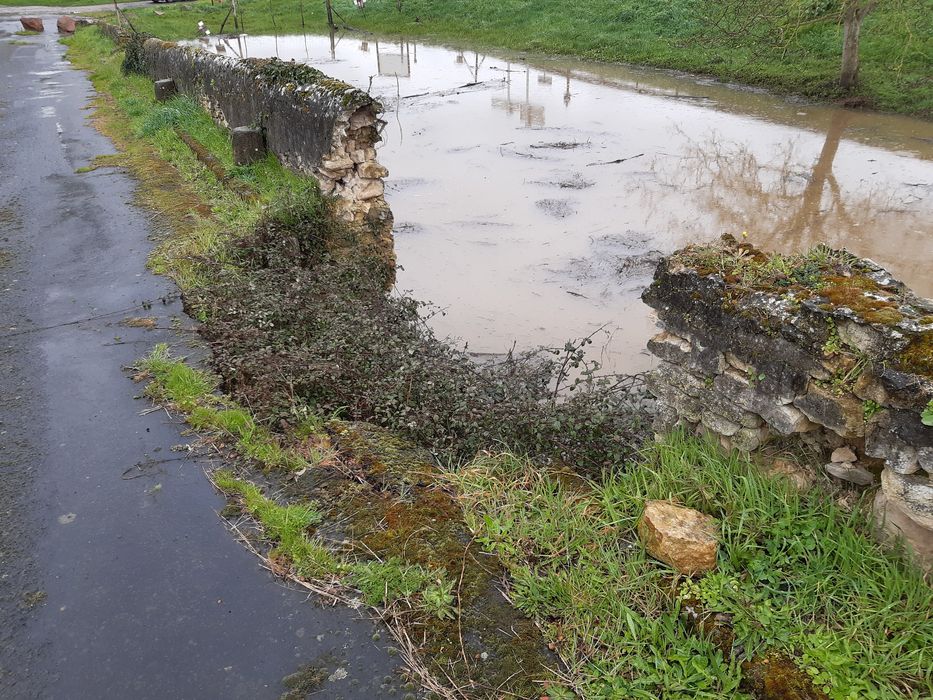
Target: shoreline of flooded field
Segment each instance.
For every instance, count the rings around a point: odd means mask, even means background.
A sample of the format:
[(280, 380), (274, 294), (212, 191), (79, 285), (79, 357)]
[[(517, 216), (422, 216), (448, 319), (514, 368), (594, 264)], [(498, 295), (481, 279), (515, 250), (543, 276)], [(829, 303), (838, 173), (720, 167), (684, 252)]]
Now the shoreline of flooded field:
[[(928, 274), (933, 253), (933, 124), (911, 118), (818, 105), (664, 71), (554, 58), (518, 59), (366, 35), (242, 37), (220, 44), (228, 55), (271, 56), (307, 63), (380, 97), (386, 107), (380, 162), (389, 169), (385, 195), (394, 213), (399, 288), (442, 309), (428, 321), (439, 335), (459, 339), (471, 351), (485, 356), (592, 335), (607, 368), (631, 373), (651, 366), (644, 348), (655, 322), (639, 297), (661, 256), (689, 243), (708, 241), (724, 233), (743, 235), (761, 248), (790, 252), (823, 242), (878, 261), (922, 295), (933, 295), (933, 277)], [(217, 41), (201, 42), (216, 52)]]

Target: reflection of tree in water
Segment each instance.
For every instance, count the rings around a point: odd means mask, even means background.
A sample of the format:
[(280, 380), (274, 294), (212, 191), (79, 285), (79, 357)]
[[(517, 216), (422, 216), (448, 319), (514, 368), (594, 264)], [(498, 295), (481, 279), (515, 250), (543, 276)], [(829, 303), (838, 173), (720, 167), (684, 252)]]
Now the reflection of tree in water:
[[(861, 238), (862, 229), (870, 236), (883, 232), (888, 236), (885, 247), (897, 244), (922, 251), (925, 237), (920, 229), (922, 211), (910, 209), (911, 202), (897, 192), (876, 185), (863, 192), (844, 191), (840, 186), (833, 167), (841, 139), (852, 115), (841, 111), (834, 114), (818, 156), (808, 172), (799, 165), (806, 160), (798, 156), (794, 141), (788, 142), (771, 161), (762, 162), (746, 143), (722, 141), (715, 135), (702, 144), (688, 140), (683, 158), (678, 161), (668, 183), (682, 192), (691, 190), (700, 198), (702, 209), (716, 217), (723, 229), (732, 233), (748, 230), (755, 241), (767, 246), (787, 250), (799, 250), (823, 241), (833, 245), (845, 245)], [(900, 238), (917, 239), (894, 242), (892, 233)], [(869, 249), (861, 254), (873, 254)]]

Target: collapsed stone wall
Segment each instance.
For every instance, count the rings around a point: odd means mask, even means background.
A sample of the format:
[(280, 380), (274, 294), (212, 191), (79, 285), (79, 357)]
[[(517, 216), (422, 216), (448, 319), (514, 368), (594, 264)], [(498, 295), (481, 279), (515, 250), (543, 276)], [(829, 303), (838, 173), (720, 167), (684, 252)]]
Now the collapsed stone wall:
[(726, 447), (750, 452), (777, 438), (799, 440), (823, 456), (825, 474), (866, 488), (880, 482), (874, 510), (882, 534), (903, 536), (923, 564), (933, 565), (933, 428), (924, 424), (923, 413), (933, 398), (933, 301), (919, 298), (875, 263), (823, 247), (799, 256), (770, 256), (726, 236), (720, 244), (684, 248), (662, 261), (642, 299), (656, 310), (661, 332), (649, 341), (648, 348), (660, 361), (649, 377), (649, 387), (660, 405), (655, 428), (659, 433), (678, 425), (717, 436)]
[[(275, 59), (240, 59), (206, 52), (198, 48), (150, 38), (133, 50), (138, 51), (137, 68), (154, 80), (173, 79), (177, 91), (198, 100), (219, 124), (229, 128), (260, 127), (267, 147), (288, 169), (317, 178), (323, 193), (334, 197), (338, 216), (351, 227), (365, 245), (373, 248), (394, 270), (393, 217), (384, 197), (384, 179), (389, 173), (377, 160), (376, 146), (380, 141), (382, 105), (367, 93), (330, 77), (311, 67)], [(128, 40), (117, 27), (101, 24), (100, 29), (118, 42)]]

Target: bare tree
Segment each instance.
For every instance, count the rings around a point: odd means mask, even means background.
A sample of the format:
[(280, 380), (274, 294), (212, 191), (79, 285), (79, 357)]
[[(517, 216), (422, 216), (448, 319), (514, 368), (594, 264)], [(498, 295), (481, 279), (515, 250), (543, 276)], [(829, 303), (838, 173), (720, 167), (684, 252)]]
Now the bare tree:
[[(777, 49), (785, 53), (789, 51), (801, 32), (811, 26), (831, 22), (840, 23), (843, 28), (842, 56), (839, 83), (842, 88), (851, 89), (857, 84), (859, 67), (859, 49), (863, 20), (881, 4), (881, 0), (721, 0), (717, 2), (700, 4), (701, 35), (704, 40), (756, 48), (760, 51)], [(901, 15), (906, 29), (906, 43), (912, 35), (908, 25), (918, 9), (922, 12), (924, 0), (883, 0), (886, 8)]]
[(859, 45), (861, 26), (864, 19), (878, 4), (878, 0), (846, 0), (843, 4), (842, 12), (843, 28), (843, 40), (840, 85), (845, 89), (852, 89), (857, 84), (859, 65)]

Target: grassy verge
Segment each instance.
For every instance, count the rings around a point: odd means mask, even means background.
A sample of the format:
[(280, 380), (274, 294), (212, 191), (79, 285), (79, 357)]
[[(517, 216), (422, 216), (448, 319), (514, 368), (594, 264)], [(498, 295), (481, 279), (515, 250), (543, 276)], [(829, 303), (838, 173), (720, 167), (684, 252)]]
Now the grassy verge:
[[(570, 6), (559, 0), (500, 0), (463, 3), (457, 0), (405, 0), (400, 13), (393, 1), (370, 2), (364, 11), (357, 11), (350, 0), (337, 0), (333, 5), (346, 22), (360, 29), (452, 42), (461, 46), (502, 48), (606, 61), (635, 63), (709, 74), (721, 78), (819, 98), (835, 98), (842, 94), (836, 87), (842, 42), (840, 25), (828, 21), (806, 24), (785, 46), (775, 47), (753, 33), (717, 42), (701, 17), (708, 8), (691, 0), (675, 0), (661, 4), (635, 0), (610, 3), (588, 0)], [(866, 20), (862, 29), (861, 82), (856, 92), (876, 108), (926, 116), (933, 115), (933, 84), (928, 80), (933, 59), (927, 38), (933, 34), (933, 16), (918, 2), (902, 4), (882, 3)], [(251, 34), (284, 34), (326, 30), (322, 3), (284, 0), (275, 4), (274, 15), (263, 0), (243, 0), (240, 5), (246, 29)], [(161, 17), (148, 8), (130, 13), (137, 28), (164, 38), (194, 38), (200, 18), (216, 33), (227, 12), (223, 6), (213, 7), (204, 1), (167, 8)]]
[[(384, 561), (353, 561), (313, 538), (313, 527), (320, 524), (324, 517), (315, 502), (277, 503), (264, 495), (261, 488), (235, 476), (230, 470), (220, 470), (211, 475), (218, 488), (237, 498), (243, 509), (257, 520), (276, 547), (269, 555), (270, 559), (285, 559), (298, 577), (332, 585), (344, 575), (348, 585), (356, 585), (366, 603), (373, 606), (389, 606), (404, 600), (411, 607), (418, 607), (441, 618), (453, 617), (452, 583), (442, 572), (407, 563), (397, 557)], [(182, 413), (190, 424), (202, 434), (221, 440), (232, 440), (234, 449), (241, 455), (269, 470), (285, 470), (294, 473), (320, 466), (328, 455), (314, 444), (328, 441), (321, 422), (310, 417), (291, 436), (293, 445), (300, 444), (303, 448), (283, 447), (283, 440), (257, 424), (250, 412), (214, 392), (218, 382), (216, 377), (187, 365), (183, 359), (172, 357), (166, 345), (158, 345), (138, 366), (137, 380), (150, 380), (145, 393), (153, 399)]]
[[(440, 698), (464, 697), (457, 688), (492, 689), (524, 697), (549, 675), (544, 666), (545, 646), (531, 622), (509, 609), (504, 600), (491, 600), (502, 572), (491, 558), (475, 553), (451, 496), (423, 483), (430, 480), (431, 465), (417, 462), (418, 451), (374, 428), (308, 416), (294, 429), (279, 435), (262, 428), (251, 413), (215, 391), (219, 379), (172, 356), (163, 344), (138, 363), (136, 381), (147, 381), (146, 395), (184, 417), (206, 442), (225, 454), (236, 453), (242, 458), (233, 468), (213, 471), (209, 478), (231, 500), (224, 513), (241, 535), (245, 516), (260, 530), (262, 540), (251, 543), (271, 571), (322, 595), (352, 605), (367, 604), (392, 630), (412, 673)], [(470, 659), (496, 654), (496, 664), (483, 669), (472, 666)], [(392, 453), (395, 474), (388, 476), (380, 452)]]
[[(598, 484), (576, 485), (510, 454), (483, 457), (453, 475), (469, 523), (487, 548), (506, 561), (511, 574), (510, 597), (516, 605), (539, 621), (570, 670), (575, 689), (585, 698), (700, 698), (745, 697), (743, 691), (755, 692), (762, 659), (782, 651), (831, 699), (929, 697), (933, 694), (933, 592), (916, 572), (883, 552), (867, 531), (868, 516), (860, 510), (847, 514), (821, 493), (800, 494), (762, 474), (746, 460), (705, 442), (676, 435), (647, 450), (643, 462)], [(636, 542), (635, 527), (646, 499), (670, 499), (718, 517), (723, 527), (718, 569), (694, 581), (679, 579), (666, 567), (650, 559)], [(689, 605), (719, 616), (724, 628), (697, 635), (683, 622)], [(795, 675), (786, 669), (771, 678), (772, 689), (793, 685)]]
[[(209, 285), (209, 273), (204, 263), (209, 260), (214, 268), (227, 262), (230, 241), (251, 232), (265, 210), (299, 202), (310, 217), (322, 218), (326, 205), (314, 181), (299, 177), (282, 167), (272, 155), (258, 164), (234, 167), (229, 134), (191, 99), (181, 96), (164, 103), (155, 102), (151, 79), (122, 72), (123, 52), (95, 29), (83, 29), (67, 39), (68, 59), (87, 71), (100, 96), (96, 101), (95, 124), (119, 146), (119, 155), (98, 157), (89, 169), (112, 166), (129, 168), (142, 184), (137, 195), (143, 205), (162, 213), (165, 232), (171, 232), (154, 251), (149, 264), (156, 273), (170, 275), (186, 293)], [(187, 132), (216, 158), (235, 181), (257, 193), (254, 199), (246, 199), (220, 182), (200, 162), (179, 136), (179, 130)]]

